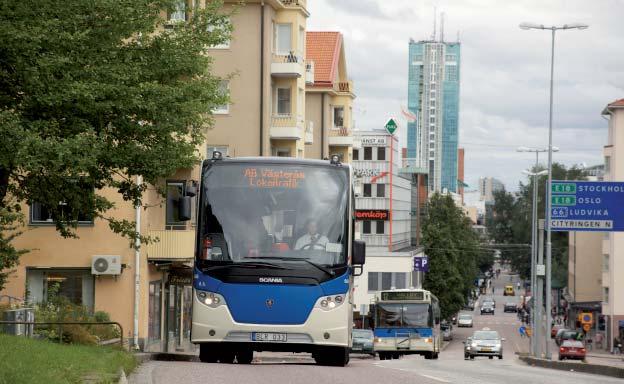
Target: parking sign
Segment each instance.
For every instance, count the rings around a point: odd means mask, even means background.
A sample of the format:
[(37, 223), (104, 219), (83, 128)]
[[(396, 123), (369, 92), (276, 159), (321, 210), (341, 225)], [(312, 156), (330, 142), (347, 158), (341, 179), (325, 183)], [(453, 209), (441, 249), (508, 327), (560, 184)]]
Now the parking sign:
[(414, 271), (424, 272), (428, 272), (429, 270), (428, 257), (424, 256), (425, 257), (414, 257)]

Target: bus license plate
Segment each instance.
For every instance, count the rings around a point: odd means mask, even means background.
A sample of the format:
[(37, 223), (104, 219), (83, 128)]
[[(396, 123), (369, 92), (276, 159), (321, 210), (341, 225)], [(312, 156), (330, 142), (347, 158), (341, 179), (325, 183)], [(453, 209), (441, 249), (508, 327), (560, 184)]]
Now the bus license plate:
[(286, 342), (287, 340), (287, 334), (285, 333), (278, 333), (258, 332), (252, 332), (252, 341), (261, 342)]

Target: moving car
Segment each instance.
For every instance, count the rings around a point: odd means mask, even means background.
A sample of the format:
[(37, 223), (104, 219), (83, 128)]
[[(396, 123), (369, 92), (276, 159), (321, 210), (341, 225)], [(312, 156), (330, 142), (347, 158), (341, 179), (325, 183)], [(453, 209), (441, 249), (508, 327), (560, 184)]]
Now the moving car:
[(506, 340), (500, 337), (497, 331), (490, 330), (489, 328), (484, 328), (483, 330), (475, 331), (472, 336), (467, 339), (464, 343), (464, 358), (473, 360), (477, 356), (488, 356), (491, 360), (496, 356), (501, 360), (503, 357), (503, 349), (502, 342)]
[(577, 340), (579, 336), (579, 332), (578, 332), (574, 330), (565, 329), (557, 334), (555, 338), (555, 341), (558, 346), (561, 346), (564, 341), (567, 340)]
[(515, 294), (514, 287), (511, 285), (506, 285), (504, 289), (504, 296), (515, 296)]
[(555, 338), (560, 329), (561, 330), (565, 329), (565, 326), (557, 324), (558, 325), (554, 325), (551, 329), (551, 338)]
[(487, 304), (491, 304), (491, 306), (495, 308), (496, 304), (495, 300), (494, 299), (490, 297), (487, 297), (482, 300), (482, 305)]
[(440, 327), (444, 342), (445, 341), (449, 341), (453, 339), (452, 326), (451, 324), (446, 323), (442, 323)]
[(504, 306), (504, 311), (505, 313), (510, 312), (514, 313), (517, 312), (517, 306), (515, 303), (507, 302)]
[(490, 314), (494, 315), (495, 314), (495, 310), (494, 306), (491, 303), (487, 302), (489, 303), (485, 303), (481, 306), (480, 313), (481, 315), (486, 314)]
[(575, 359), (584, 360), (586, 357), (586, 350), (583, 342), (574, 340), (564, 340), (559, 349), (559, 360), (570, 359)]
[(356, 353), (369, 354), (375, 356), (373, 345), (374, 335), (372, 330), (366, 329), (352, 329), (352, 344), (351, 353)]
[(463, 313), (458, 316), (458, 327), (473, 327), (473, 316), (467, 313)]

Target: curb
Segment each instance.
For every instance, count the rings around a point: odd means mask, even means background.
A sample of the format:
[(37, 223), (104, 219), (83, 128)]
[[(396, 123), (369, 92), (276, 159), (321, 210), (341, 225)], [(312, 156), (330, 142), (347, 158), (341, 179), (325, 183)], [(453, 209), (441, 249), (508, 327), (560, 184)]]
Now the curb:
[(619, 378), (624, 378), (624, 368), (596, 364), (592, 364), (572, 362), (564, 362), (541, 359), (524, 356), (520, 356), (519, 359), (529, 365), (534, 366), (553, 369), (586, 373), (595, 374)]

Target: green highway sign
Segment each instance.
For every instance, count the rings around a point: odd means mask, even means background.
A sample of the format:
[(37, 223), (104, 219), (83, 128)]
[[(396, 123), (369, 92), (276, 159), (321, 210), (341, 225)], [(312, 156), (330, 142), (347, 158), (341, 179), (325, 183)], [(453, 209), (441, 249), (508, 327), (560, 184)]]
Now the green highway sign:
[(387, 123), (386, 122), (385, 128), (388, 133), (392, 134), (395, 132), (398, 127), (397, 123), (396, 122), (393, 118), (390, 118)]
[(553, 181), (552, 186), (552, 193), (555, 194), (575, 194), (576, 192), (576, 184), (574, 183), (563, 183), (559, 182), (555, 183)]
[(575, 206), (577, 201), (576, 200), (576, 196), (572, 195), (553, 195), (552, 198), (552, 205), (555, 206)]

